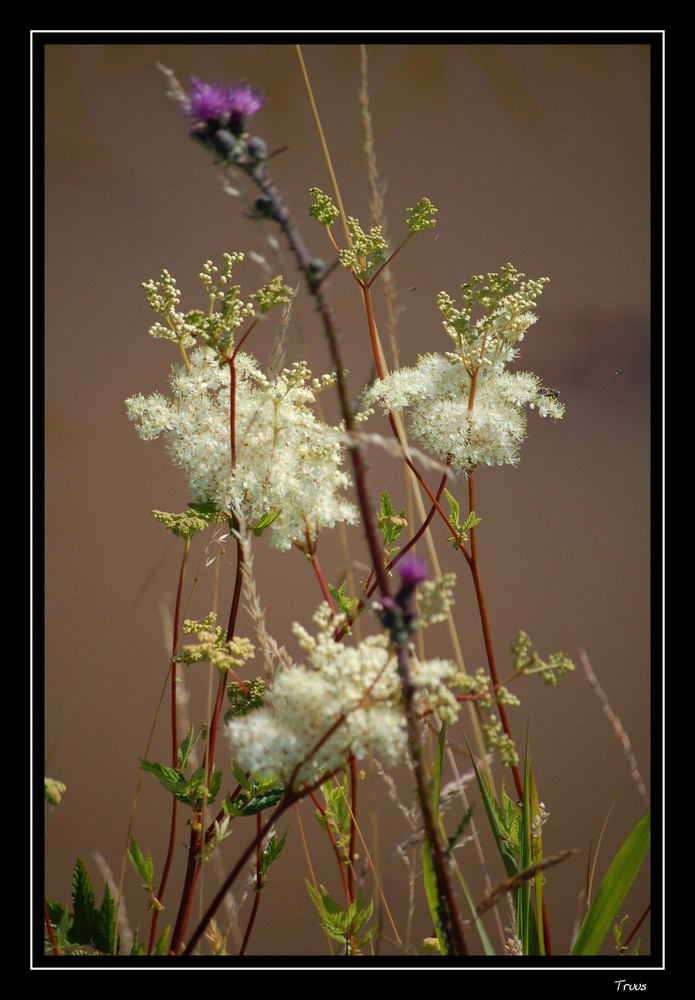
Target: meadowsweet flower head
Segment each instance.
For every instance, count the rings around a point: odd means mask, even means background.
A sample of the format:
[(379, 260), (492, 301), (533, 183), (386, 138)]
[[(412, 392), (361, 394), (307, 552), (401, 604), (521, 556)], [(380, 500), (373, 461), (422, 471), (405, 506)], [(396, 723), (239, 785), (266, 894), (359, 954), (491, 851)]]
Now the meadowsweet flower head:
[[(266, 376), (251, 355), (234, 350), (235, 332), (249, 320), (291, 300), (291, 291), (278, 276), (244, 301), (232, 279), (232, 270), (243, 254), (226, 254), (221, 272), (210, 260), (204, 264), (200, 277), (209, 299), (209, 311), (179, 312), (180, 294), (174, 280), (165, 270), (160, 282), (149, 281), (144, 286), (150, 306), (164, 319), (150, 330), (151, 335), (177, 343), (186, 364), (172, 368), (170, 376), (171, 398), (157, 392), (146, 398), (141, 393), (126, 400), (127, 412), (145, 441), (164, 435), (174, 462), (185, 471), (194, 503), (214, 521), (238, 513), (260, 534), (268, 527), (273, 544), (282, 549), (313, 542), (320, 530), (340, 522), (357, 523), (357, 510), (341, 493), (351, 482), (344, 468), (343, 427), (333, 427), (317, 419), (313, 409), (317, 394), (335, 382), (334, 374), (315, 378), (304, 362), (296, 362), (290, 367)], [(197, 341), (206, 346), (187, 353)], [(234, 386), (229, 366), (234, 365)]]
[[(385, 635), (372, 636), (351, 647), (335, 641), (335, 619), (325, 614), (316, 617), (321, 629), (315, 636), (296, 624), (293, 631), (306, 655), (306, 664), (286, 667), (276, 674), (262, 708), (229, 723), (228, 733), (233, 755), (242, 767), (255, 772), (273, 771), (285, 781), (312, 781), (343, 766), (351, 753), (359, 760), (372, 755), (387, 764), (396, 765), (407, 751), (407, 737), (396, 658)], [(447, 685), (456, 675), (456, 665), (443, 659), (420, 663), (413, 660), (412, 675), (417, 685), (416, 710), (421, 716), (435, 710), (451, 721), (456, 717), (457, 704)]]
[[(531, 310), (547, 279), (520, 282), (523, 277), (509, 265), (498, 274), (488, 275), (488, 286), (480, 276), (463, 286), (463, 307), (459, 309), (445, 292), (440, 293), (438, 300), (445, 330), (454, 342), (456, 351), (422, 356), (414, 367), (401, 369), (372, 385), (363, 395), (367, 405), (378, 401), (386, 411), (408, 409), (412, 435), (440, 460), (450, 462), (455, 470), (468, 473), (478, 465), (516, 464), (526, 431), (525, 407), (536, 408), (541, 416), (563, 417), (564, 411), (556, 390), (545, 390), (539, 377), (531, 373), (506, 371), (506, 366), (518, 356), (517, 345), (537, 318)], [(484, 314), (476, 320), (472, 314), (473, 308), (480, 308)]]
[(236, 466), (232, 469), (230, 435), (230, 375), (228, 367), (220, 368), (210, 350), (195, 350), (189, 358), (190, 372), (178, 365), (171, 370), (171, 399), (157, 392), (147, 398), (139, 395), (126, 400), (128, 417), (136, 423), (141, 437), (147, 441), (164, 434), (173, 462), (185, 471), (193, 501), (209, 504), (224, 515), (237, 508), (252, 526), (265, 517), (272, 545), (282, 549), (314, 539), (322, 528), (332, 527), (339, 522), (357, 523), (357, 510), (342, 494), (351, 482), (343, 467), (344, 449), (341, 430), (317, 419), (312, 408), (318, 391), (333, 380), (328, 376), (316, 380), (304, 363), (296, 363), (269, 380), (251, 356), (240, 352), (235, 363), (237, 372), (235, 416), (237, 447)]

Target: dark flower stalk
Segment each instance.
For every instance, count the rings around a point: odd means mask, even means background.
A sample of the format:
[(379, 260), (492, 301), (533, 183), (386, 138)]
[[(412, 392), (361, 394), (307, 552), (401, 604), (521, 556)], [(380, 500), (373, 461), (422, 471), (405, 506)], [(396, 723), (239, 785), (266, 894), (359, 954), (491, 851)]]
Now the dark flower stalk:
[[(238, 84), (231, 87), (209, 86), (193, 80), (184, 113), (195, 120), (191, 135), (217, 154), (223, 162), (246, 173), (264, 194), (256, 203), (257, 213), (277, 222), (285, 235), (317, 305), (323, 324), (336, 374), (340, 405), (346, 431), (350, 436), (356, 429), (355, 416), (347, 386), (335, 323), (322, 287), (323, 265), (310, 256), (279, 191), (266, 170), (266, 147), (262, 140), (250, 138), (244, 130), (246, 118), (259, 109), (264, 101), (258, 90), (244, 83), (245, 97), (241, 98)], [(389, 629), (396, 650), (411, 751), (427, 839), (432, 855), (440, 904), (440, 919), (449, 954), (466, 955), (467, 949), (439, 835), (431, 805), (427, 773), (423, 758), (419, 726), (414, 707), (415, 688), (409, 673), (407, 642), (414, 619), (411, 604), (417, 585), (426, 578), (425, 565), (414, 559), (401, 566), (401, 586), (394, 599), (391, 595), (390, 582), (385, 568), (367, 488), (366, 476), (361, 447), (350, 448), (357, 495), (368, 546), (384, 608), (385, 626)], [(222, 897), (218, 895), (203, 919), (202, 927), (214, 912)], [(190, 954), (200, 935), (200, 927), (183, 953)], [(240, 868), (241, 860), (226, 882), (231, 882)], [(278, 808), (285, 806), (285, 799)]]

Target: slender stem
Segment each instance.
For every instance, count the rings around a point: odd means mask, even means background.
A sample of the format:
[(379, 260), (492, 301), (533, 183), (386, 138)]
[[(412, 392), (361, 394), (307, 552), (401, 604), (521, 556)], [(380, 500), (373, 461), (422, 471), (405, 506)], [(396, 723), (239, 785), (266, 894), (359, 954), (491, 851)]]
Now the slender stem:
[(201, 859), (199, 855), (201, 851), (202, 843), (200, 824), (200, 810), (196, 807), (192, 820), (187, 863), (183, 889), (177, 918), (170, 946), (170, 953), (176, 955), (179, 951), (187, 928), (201, 866)]
[[(260, 904), (262, 883), (262, 844), (259, 839), (256, 850), (256, 886), (253, 905), (242, 944), (239, 951), (240, 956), (245, 955), (250, 937), (256, 918)], [(261, 815), (259, 812), (256, 817), (257, 837), (261, 829)]]
[[(387, 572), (391, 572), (399, 562), (417, 542), (427, 529), (437, 508), (433, 504), (428, 514), (418, 530), (403, 547), (386, 565)], [(365, 586), (364, 595), (360, 600), (355, 611), (336, 636), (337, 639), (341, 639), (365, 607), (367, 602), (377, 588), (377, 583), (371, 583), (372, 575), (371, 573)], [(442, 477), (436, 497), (439, 501), (448, 477), (446, 473)]]
[(358, 804), (358, 781), (357, 764), (353, 754), (351, 752), (350, 757), (351, 812), (350, 825), (350, 838), (348, 852), (348, 900), (350, 904), (355, 901), (355, 861), (357, 826), (356, 820)]
[(386, 373), (384, 366), (383, 359), (374, 317), (370, 285), (359, 281), (359, 283), (362, 289), (366, 316), (368, 324), (373, 355), (376, 367), (377, 374), (380, 380), (384, 380)]
[(44, 899), (44, 920), (48, 936), (51, 943), (52, 950), (54, 955), (60, 955), (61, 953), (55, 939), (46, 901)]
[(351, 902), (349, 886), (345, 872), (344, 860), (341, 854), (325, 810), (315, 795), (311, 792), (311, 798), (318, 812), (324, 817), (325, 829), (327, 833), (337, 860), (341, 879), (347, 903)]
[(334, 602), (322, 569), (316, 554), (316, 542), (312, 543), (310, 539), (308, 529), (307, 531), (307, 544), (306, 549), (302, 548), (310, 562), (317, 578), (324, 600), (333, 611), (335, 607)]
[(468, 953), (439, 834), (438, 827), (432, 808), (429, 783), (423, 756), (420, 731), (416, 716), (414, 701), (416, 690), (410, 675), (407, 649), (402, 645), (397, 648), (397, 662), (403, 690), (410, 749), (425, 829), (426, 839), (429, 846), (436, 877), (440, 927), (446, 941), (449, 954), (460, 956)]
[[(472, 527), (470, 532), (471, 552), (471, 558), (469, 562), (479, 611), (484, 642), (491, 680), (495, 688), (499, 686), (499, 678), (495, 660), (493, 644), (482, 583), (478, 557), (476, 528)], [(524, 793), (522, 780), (518, 767), (513, 765), (512, 772), (519, 801), (523, 801)], [(512, 739), (510, 726), (505, 706), (498, 703), (498, 710), (504, 731), (508, 738)], [(473, 512), (475, 508), (474, 493), (474, 475), (472, 471), (468, 476), (469, 496), (469, 510)]]
[(182, 954), (186, 956), (192, 954), (207, 926), (238, 876), (259, 844), (284, 812), (302, 796), (288, 792), (278, 805), (246, 848), (210, 904), (185, 948)]
[(183, 588), (190, 549), (190, 538), (186, 537), (184, 544), (184, 551), (179, 576), (175, 608), (172, 656), (171, 663), (171, 727), (172, 749), (172, 767), (176, 768), (178, 764), (178, 732), (177, 709), (177, 664), (175, 659), (178, 643), (178, 634), (183, 596)]
[[(186, 537), (184, 541), (184, 550), (179, 575), (174, 615), (170, 672), (171, 698), (171, 711), (172, 767), (176, 769), (178, 765), (177, 674), (176, 656), (183, 598), (183, 590), (190, 549), (190, 538)], [(157, 904), (161, 904), (171, 870), (175, 850), (178, 813), (178, 801), (174, 798), (172, 806), (168, 847), (161, 879), (155, 898)], [(152, 916), (148, 946), (148, 954), (152, 954), (155, 946), (158, 919), (161, 906), (155, 905)]]
[(228, 671), (220, 671), (217, 693), (208, 730), (208, 742), (206, 751), (207, 761), (207, 785), (209, 786), (213, 776), (217, 734), (227, 685)]
[[(172, 866), (176, 843), (176, 833), (178, 813), (178, 800), (173, 797), (170, 827), (169, 843), (162, 876), (156, 897), (157, 904), (161, 903)], [(151, 922), (147, 954), (151, 955), (155, 949), (158, 918), (161, 906), (155, 905)]]

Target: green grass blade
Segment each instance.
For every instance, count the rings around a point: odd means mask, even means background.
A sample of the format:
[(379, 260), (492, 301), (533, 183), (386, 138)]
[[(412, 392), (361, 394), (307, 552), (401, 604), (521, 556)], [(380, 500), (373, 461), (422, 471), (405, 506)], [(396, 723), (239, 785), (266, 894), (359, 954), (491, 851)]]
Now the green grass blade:
[[(429, 844), (426, 836), (423, 851), (423, 879), (425, 894), (442, 955), (448, 954), (445, 938), (441, 931), (438, 914), (440, 902), (438, 894), (436, 874)], [(441, 779), (444, 748), (446, 744), (446, 724), (443, 724), (440, 733), (430, 785), (433, 814), (439, 818)]]
[(496, 842), (497, 847), (505, 867), (507, 875), (511, 877), (519, 873), (519, 866), (507, 846), (507, 841), (498, 819), (490, 788), (478, 766), (469, 744), (467, 743), (471, 761), (474, 771), (483, 803), (487, 813), (488, 821)]
[[(531, 839), (531, 788), (529, 746), (527, 733), (524, 766), (524, 791), (522, 804), (521, 849), (519, 868), (523, 871), (531, 866), (532, 862)], [(532, 919), (530, 903), (530, 889), (529, 885), (523, 885), (516, 894), (518, 936), (522, 944), (524, 956), (531, 954), (530, 947), (530, 923)]]
[(619, 909), (639, 871), (650, 843), (650, 810), (648, 809), (633, 829), (611, 864), (588, 911), (580, 929), (571, 951), (572, 956), (584, 955), (589, 956), (596, 955), (614, 923)]

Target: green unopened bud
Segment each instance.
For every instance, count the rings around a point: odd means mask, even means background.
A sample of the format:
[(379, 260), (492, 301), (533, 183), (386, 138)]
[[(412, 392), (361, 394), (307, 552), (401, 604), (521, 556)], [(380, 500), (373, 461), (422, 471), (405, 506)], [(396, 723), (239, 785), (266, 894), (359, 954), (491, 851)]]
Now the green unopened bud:
[(66, 785), (59, 781), (45, 777), (45, 788), (44, 792), (46, 800), (52, 805), (56, 805), (60, 803), (63, 794), (66, 790)]

